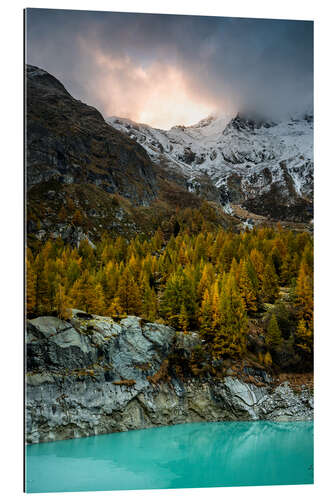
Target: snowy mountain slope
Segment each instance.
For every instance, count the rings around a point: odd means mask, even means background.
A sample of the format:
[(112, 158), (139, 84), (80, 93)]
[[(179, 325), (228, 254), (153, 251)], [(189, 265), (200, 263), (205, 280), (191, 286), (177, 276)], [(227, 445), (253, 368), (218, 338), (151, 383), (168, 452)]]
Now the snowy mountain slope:
[(217, 200), (230, 211), (230, 203), (241, 205), (255, 213), (270, 217), (300, 221), (306, 221), (312, 219), (313, 175), (313, 119), (311, 115), (306, 115), (276, 124), (248, 119), (238, 115), (234, 118), (227, 116), (211, 116), (190, 127), (176, 126), (167, 131), (158, 129), (126, 119), (112, 117), (107, 120), (112, 126), (125, 133), (144, 147), (152, 160), (170, 170), (174, 169), (185, 177), (188, 190), (205, 196), (207, 192), (207, 182), (213, 185), (208, 189), (210, 193), (215, 190)]

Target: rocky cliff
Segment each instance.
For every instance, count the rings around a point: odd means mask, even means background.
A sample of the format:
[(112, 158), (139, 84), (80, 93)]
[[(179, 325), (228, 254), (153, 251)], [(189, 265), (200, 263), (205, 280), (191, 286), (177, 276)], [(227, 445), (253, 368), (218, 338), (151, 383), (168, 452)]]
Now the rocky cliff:
[(274, 384), (269, 374), (260, 370), (251, 377), (251, 383), (230, 375), (223, 378), (182, 377), (169, 366), (169, 361), (177, 352), (186, 358), (200, 343), (199, 335), (179, 333), (166, 325), (148, 323), (136, 317), (128, 317), (117, 323), (110, 318), (95, 316), (74, 309), (71, 319), (66, 321), (53, 317), (42, 317), (27, 321), (26, 348), (26, 439), (28, 443), (34, 443), (173, 424), (204, 421), (269, 419), (274, 420), (311, 420), (313, 416), (313, 401), (311, 391), (303, 385), (296, 393), (287, 382), (279, 385)]

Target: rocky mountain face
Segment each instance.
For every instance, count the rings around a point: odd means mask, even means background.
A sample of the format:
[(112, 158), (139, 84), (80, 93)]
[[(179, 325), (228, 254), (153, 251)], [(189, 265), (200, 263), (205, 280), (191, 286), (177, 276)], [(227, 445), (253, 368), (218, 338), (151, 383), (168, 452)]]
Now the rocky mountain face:
[(166, 131), (114, 117), (106, 121), (96, 109), (73, 98), (56, 78), (40, 68), (28, 65), (26, 69), (26, 175), (27, 197), (27, 233), (30, 246), (38, 245), (38, 241), (58, 237), (76, 246), (85, 237), (94, 244), (104, 231), (116, 234), (132, 234), (152, 232), (181, 208), (198, 208), (205, 199), (217, 210), (221, 224), (228, 228), (278, 220), (308, 223), (312, 218), (313, 174), (312, 139), (312, 117), (308, 115), (283, 123), (275, 124), (228, 116), (210, 117), (191, 127), (178, 126)]
[(114, 117), (107, 119), (110, 124), (144, 147), (153, 162), (162, 164), (171, 171), (177, 172), (183, 176), (188, 190), (222, 205), (229, 214), (236, 213), (238, 207), (258, 215), (278, 220), (287, 220), (299, 222), (309, 222), (312, 218), (313, 180), (313, 116), (308, 114), (279, 123), (254, 120), (238, 114), (236, 117), (226, 116), (211, 116), (190, 127), (178, 126), (166, 131), (157, 129), (125, 119)]
[[(163, 220), (168, 220), (178, 208), (198, 208), (203, 201), (195, 194), (189, 191), (183, 173), (171, 171), (161, 163), (152, 162), (144, 147), (106, 122), (96, 109), (73, 98), (56, 78), (39, 68), (27, 64), (26, 71), (26, 176), (27, 198), (27, 233), (29, 244), (33, 246), (46, 239), (59, 237), (70, 244), (78, 245), (81, 240), (88, 238), (93, 245), (104, 231), (113, 234), (134, 235), (141, 232), (148, 233), (157, 229)], [(222, 223), (226, 219), (221, 211)]]
[(134, 141), (128, 138), (107, 124), (100, 113), (94, 108), (72, 98), (60, 82), (48, 73), (36, 67), (27, 66), (27, 185), (28, 189), (39, 184), (54, 181), (65, 184), (92, 184), (109, 193), (119, 193), (137, 204), (148, 204), (156, 195), (156, 177), (149, 158), (144, 149)]
[(244, 377), (235, 376), (231, 370), (224, 378), (182, 377), (172, 369), (171, 359), (177, 354), (188, 358), (200, 343), (199, 335), (180, 333), (165, 325), (148, 323), (136, 317), (127, 317), (117, 323), (110, 318), (92, 315), (73, 309), (72, 319), (65, 321), (52, 317), (41, 317), (27, 321), (26, 352), (27, 371), (26, 400), (26, 439), (28, 443), (34, 443), (165, 425), (190, 422), (232, 420), (311, 420), (313, 416), (313, 398), (309, 388), (303, 386), (295, 392), (287, 381), (276, 385), (268, 372), (244, 366)]
[[(35, 234), (40, 240), (45, 236), (60, 236), (65, 240), (77, 243), (82, 235), (82, 226), (93, 240), (100, 228), (109, 229), (116, 220), (123, 219), (124, 226), (134, 223), (132, 219), (124, 214), (124, 209), (114, 197), (115, 194), (130, 202), (131, 206), (148, 206), (156, 197), (158, 190), (155, 170), (149, 157), (144, 148), (106, 123), (101, 114), (94, 108), (74, 99), (57, 79), (42, 69), (28, 65), (26, 69), (26, 170), (28, 235)], [(73, 226), (70, 219), (77, 208), (84, 219)]]

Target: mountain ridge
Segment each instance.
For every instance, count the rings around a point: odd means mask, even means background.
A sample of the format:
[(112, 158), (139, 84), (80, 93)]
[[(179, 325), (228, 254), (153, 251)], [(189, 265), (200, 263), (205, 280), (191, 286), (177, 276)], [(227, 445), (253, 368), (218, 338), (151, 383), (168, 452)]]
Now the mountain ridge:
[(72, 97), (59, 80), (41, 68), (26, 65), (26, 153), (27, 233), (29, 244), (36, 245), (50, 237), (59, 238), (76, 245), (84, 238), (96, 242), (105, 231), (114, 234), (150, 234), (179, 214), (179, 210), (198, 210), (204, 202), (210, 204), (211, 223), (237, 230), (257, 224), (273, 224), (280, 220), (288, 227), (311, 230), (313, 184), (312, 117), (284, 124), (262, 124), (241, 116), (213, 115), (189, 127), (177, 126), (165, 131), (119, 118), (106, 121), (98, 110)]
[[(188, 190), (202, 195), (200, 177), (206, 174), (218, 192), (217, 201), (229, 211), (230, 203), (238, 204), (260, 215), (276, 218), (289, 219), (300, 222), (309, 222), (312, 217), (313, 175), (313, 116), (304, 113), (304, 116), (277, 123), (257, 118), (253, 119), (239, 113), (235, 116), (221, 115), (212, 115), (191, 126), (176, 126), (166, 131), (116, 117), (107, 118), (108, 123), (127, 135), (145, 148), (152, 161), (157, 163), (162, 160), (167, 163), (167, 168), (176, 170), (186, 178)], [(265, 198), (273, 198), (276, 205), (276, 210)]]
[[(27, 85), (26, 97), (27, 107), (27, 185), (28, 189), (38, 183), (54, 179), (64, 183), (92, 183), (111, 193), (118, 192), (131, 199), (136, 203), (143, 204), (156, 196), (155, 176), (148, 157), (144, 149), (108, 125), (96, 109), (73, 98), (56, 78), (40, 68), (27, 65), (26, 73)], [(121, 169), (124, 164), (132, 176), (132, 183), (124, 186)], [(128, 192), (135, 182), (139, 185)], [(145, 195), (139, 192), (145, 187)]]

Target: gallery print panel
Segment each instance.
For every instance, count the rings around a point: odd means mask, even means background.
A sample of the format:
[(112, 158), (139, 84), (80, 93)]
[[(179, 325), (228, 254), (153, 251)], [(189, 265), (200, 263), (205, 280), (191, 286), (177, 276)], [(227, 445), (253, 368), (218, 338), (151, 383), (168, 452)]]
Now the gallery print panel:
[(306, 21), (36, 9), (25, 10), (25, 179), (26, 183), (25, 300), (25, 488), (28, 493), (313, 484), (313, 22)]

